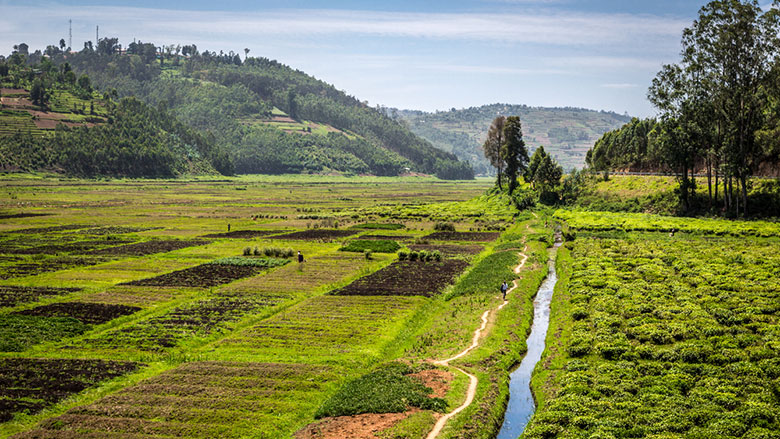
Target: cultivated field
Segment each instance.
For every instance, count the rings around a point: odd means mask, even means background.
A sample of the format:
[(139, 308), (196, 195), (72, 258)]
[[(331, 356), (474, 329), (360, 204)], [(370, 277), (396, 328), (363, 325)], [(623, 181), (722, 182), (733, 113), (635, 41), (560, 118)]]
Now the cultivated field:
[[(471, 437), (487, 423), (499, 424), (508, 368), (523, 352), (525, 330), (530, 322), (530, 299), (543, 275), (548, 234), (530, 214), (517, 217), (508, 205), (483, 196), (490, 182), (445, 182), (421, 178), (263, 177), (205, 181), (88, 181), (6, 176), (0, 201), (0, 402), (0, 436), (24, 438), (117, 437), (249, 437), (276, 438), (310, 437), (326, 425), (338, 435), (366, 421), (385, 437), (424, 437), (439, 414), (463, 403), (466, 379), (442, 369), (431, 368), (425, 361), (457, 352), (467, 346), (483, 312), (500, 304), (496, 290), (500, 278), (513, 279), (521, 248), (527, 245), (530, 257), (519, 291), (507, 311), (491, 316), (491, 336), (460, 363), (481, 377), (476, 403), (447, 426), (442, 437)], [(365, 409), (342, 400), (352, 387), (380, 376), (400, 384), (397, 396), (362, 395), (359, 399), (377, 403)], [(458, 232), (433, 232), (435, 223), (451, 222)], [(392, 416), (392, 422), (380, 423), (370, 416)], [(301, 265), (294, 256), (299, 249), (306, 259)]]

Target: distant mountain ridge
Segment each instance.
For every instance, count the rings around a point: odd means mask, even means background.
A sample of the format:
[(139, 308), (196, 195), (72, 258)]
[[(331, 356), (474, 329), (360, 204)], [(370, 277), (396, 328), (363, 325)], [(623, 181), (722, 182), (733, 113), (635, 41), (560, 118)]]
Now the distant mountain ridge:
[(436, 147), (455, 154), (459, 159), (469, 161), (477, 174), (490, 174), (494, 173), (481, 151), (481, 146), (485, 139), (490, 124), (496, 116), (519, 116), (523, 125), (524, 139), (531, 153), (541, 144), (566, 170), (584, 167), (587, 152), (604, 133), (618, 128), (631, 121), (631, 117), (610, 112), (568, 107), (560, 108), (535, 107), (499, 103), (457, 110), (430, 112), (391, 109), (387, 111), (390, 116), (404, 122), (412, 132), (432, 143)]

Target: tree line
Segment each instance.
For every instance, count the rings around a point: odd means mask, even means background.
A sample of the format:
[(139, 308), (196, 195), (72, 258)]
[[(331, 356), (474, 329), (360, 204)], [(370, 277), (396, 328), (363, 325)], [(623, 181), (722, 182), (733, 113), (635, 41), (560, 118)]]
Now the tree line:
[(756, 0), (719, 0), (710, 2), (700, 9), (698, 19), (682, 32), (682, 59), (676, 64), (664, 65), (653, 80), (648, 92), (649, 101), (660, 111), (657, 119), (634, 120), (619, 130), (608, 133), (598, 141), (587, 157), (587, 164), (595, 170), (630, 169), (664, 169), (673, 171), (678, 178), (680, 201), (684, 211), (691, 211), (697, 183), (693, 174), (705, 173), (707, 181), (707, 204), (713, 208), (719, 204), (723, 212), (739, 216), (748, 214), (749, 178), (759, 172), (762, 167), (780, 165), (780, 114), (778, 106), (780, 101), (780, 38), (780, 12), (774, 5), (764, 12)]

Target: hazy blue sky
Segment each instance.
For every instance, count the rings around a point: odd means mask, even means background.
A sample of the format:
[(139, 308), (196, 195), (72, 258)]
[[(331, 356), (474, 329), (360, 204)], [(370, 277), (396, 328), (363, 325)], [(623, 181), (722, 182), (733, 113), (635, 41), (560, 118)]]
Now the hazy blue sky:
[(283, 0), (267, 1), (106, 1), (16, 1), (0, 0), (0, 54), (10, 54), (13, 45), (25, 41), (34, 50), (68, 37), (68, 18), (73, 20), (73, 49), (82, 49), (84, 41), (95, 39), (95, 26), (100, 25), (100, 36), (118, 37), (124, 46), (135, 39), (162, 44), (196, 44), (200, 50), (234, 51), (243, 55), (243, 48), (250, 48), (250, 56), (266, 56), (311, 74), (369, 103), (409, 109), (431, 110), (467, 107), (499, 102), (537, 106), (575, 106), (645, 116), (655, 113), (645, 97), (648, 85), (663, 63), (677, 62), (681, 31), (692, 22), (704, 1), (537, 0), (361, 1), (336, 0), (326, 1)]

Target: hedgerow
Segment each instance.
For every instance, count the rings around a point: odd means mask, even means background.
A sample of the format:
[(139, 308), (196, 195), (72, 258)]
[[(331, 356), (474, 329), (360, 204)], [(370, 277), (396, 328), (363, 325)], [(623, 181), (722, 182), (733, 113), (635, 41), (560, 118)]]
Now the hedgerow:
[(210, 264), (221, 265), (244, 266), (249, 266), (271, 268), (283, 265), (289, 263), (289, 259), (267, 258), (248, 258), (237, 256), (233, 257), (227, 257), (214, 260), (208, 263)]
[(340, 251), (355, 252), (363, 252), (366, 250), (370, 250), (377, 253), (394, 253), (402, 247), (397, 242), (390, 240), (354, 240), (339, 249)]

